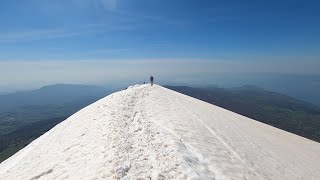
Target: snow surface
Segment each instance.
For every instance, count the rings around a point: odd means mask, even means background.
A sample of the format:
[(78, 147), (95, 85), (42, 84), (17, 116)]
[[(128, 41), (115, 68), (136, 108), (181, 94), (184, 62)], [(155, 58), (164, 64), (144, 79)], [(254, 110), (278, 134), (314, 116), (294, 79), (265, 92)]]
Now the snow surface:
[(125, 90), (112, 94), (81, 110), (40, 137), (0, 165), (0, 179), (17, 180), (58, 179), (214, 179), (320, 179), (320, 144), (264, 124), (218, 107), (156, 85), (134, 85)]

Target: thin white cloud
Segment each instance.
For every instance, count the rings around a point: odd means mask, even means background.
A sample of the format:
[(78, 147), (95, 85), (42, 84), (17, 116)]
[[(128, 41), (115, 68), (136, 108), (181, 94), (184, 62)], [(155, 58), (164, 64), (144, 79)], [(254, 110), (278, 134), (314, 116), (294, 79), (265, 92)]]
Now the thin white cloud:
[(117, 0), (70, 0), (66, 1), (62, 0), (61, 1), (53, 0), (34, 0), (34, 2), (42, 8), (48, 11), (55, 12), (61, 12), (72, 9), (73, 10), (80, 10), (103, 7), (104, 8), (111, 11), (114, 10), (116, 10), (117, 6)]
[(18, 31), (12, 31), (8, 32), (0, 31), (0, 43), (16, 42), (25, 41), (30, 41), (48, 39), (67, 38), (77, 36), (81, 36), (91, 34), (103, 33), (107, 32), (118, 31), (127, 31), (136, 28), (136, 26), (135, 25), (127, 24), (129, 25), (121, 24), (117, 24), (111, 23), (107, 24), (103, 24), (99, 23), (101, 24), (89, 24), (80, 26), (76, 26), (71, 28), (44, 28), (22, 29)]
[(46, 39), (50, 39), (63, 38), (68, 37), (77, 36), (81, 34), (81, 32), (78, 32), (66, 31), (62, 29), (33, 29), (29, 30), (20, 31), (12, 32), (0, 32), (0, 43), (12, 42), (23, 41), (35, 40)]

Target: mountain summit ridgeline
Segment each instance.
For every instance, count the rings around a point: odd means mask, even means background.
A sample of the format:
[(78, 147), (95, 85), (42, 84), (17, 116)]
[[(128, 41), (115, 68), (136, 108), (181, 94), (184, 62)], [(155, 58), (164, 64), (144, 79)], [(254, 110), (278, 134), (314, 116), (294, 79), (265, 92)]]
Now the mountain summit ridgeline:
[(163, 179), (320, 179), (320, 144), (315, 142), (256, 121), (224, 109), (165, 88), (157, 85), (151, 86), (147, 84), (131, 86), (125, 90), (114, 93), (84, 108), (53, 128), (7, 160), (0, 164), (0, 175), (1, 179), (95, 179), (136, 179), (140, 178)]

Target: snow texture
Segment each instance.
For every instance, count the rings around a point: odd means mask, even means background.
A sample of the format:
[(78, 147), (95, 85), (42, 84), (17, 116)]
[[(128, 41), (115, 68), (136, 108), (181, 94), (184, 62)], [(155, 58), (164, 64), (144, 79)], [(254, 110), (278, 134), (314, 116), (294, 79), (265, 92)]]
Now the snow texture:
[(0, 165), (0, 179), (9, 180), (67, 179), (208, 179), (320, 179), (320, 144), (264, 124), (218, 107), (156, 85), (134, 85), (125, 90), (112, 94), (81, 110), (40, 137)]

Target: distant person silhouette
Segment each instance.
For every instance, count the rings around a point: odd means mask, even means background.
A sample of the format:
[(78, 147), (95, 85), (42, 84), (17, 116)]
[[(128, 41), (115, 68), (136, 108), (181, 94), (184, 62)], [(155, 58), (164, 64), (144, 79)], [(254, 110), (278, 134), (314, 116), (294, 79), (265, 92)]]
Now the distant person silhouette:
[(151, 86), (153, 86), (154, 77), (152, 75), (150, 78)]

